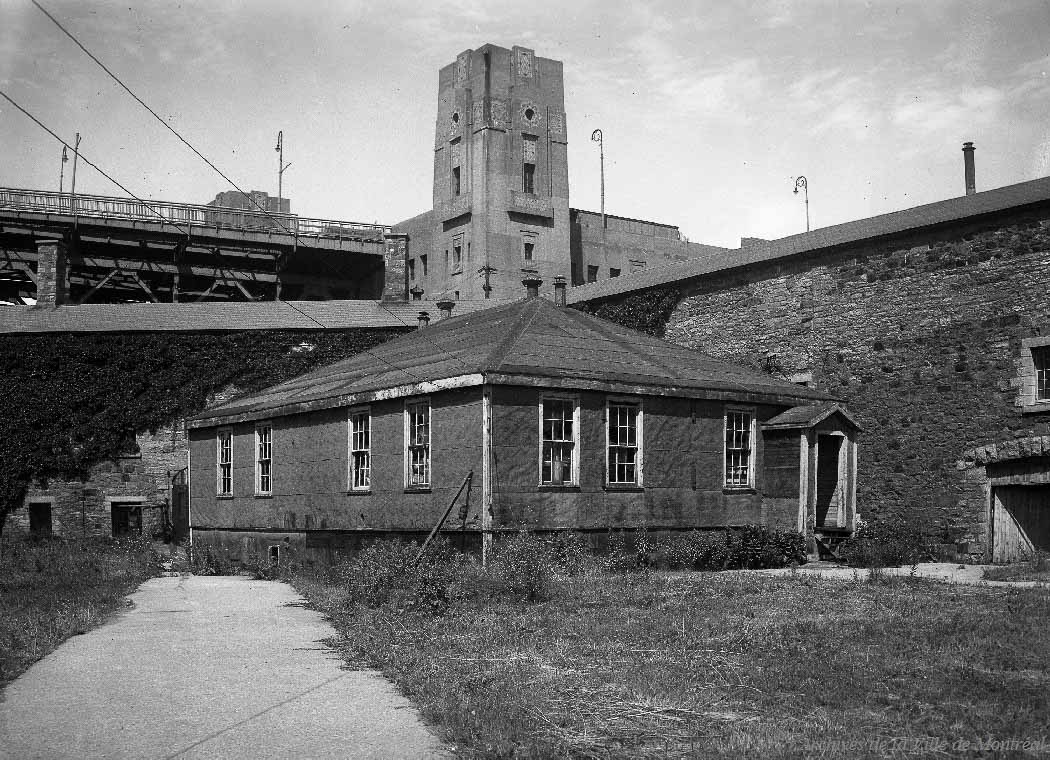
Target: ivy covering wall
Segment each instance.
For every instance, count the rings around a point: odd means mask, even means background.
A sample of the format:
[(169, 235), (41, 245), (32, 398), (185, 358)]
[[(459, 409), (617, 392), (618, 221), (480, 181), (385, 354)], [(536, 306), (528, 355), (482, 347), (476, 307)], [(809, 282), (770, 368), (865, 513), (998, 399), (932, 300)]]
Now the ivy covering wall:
[(574, 308), (632, 329), (663, 338), (668, 321), (681, 300), (680, 290), (672, 286), (664, 286), (616, 297), (616, 300), (575, 304)]
[(118, 457), (136, 433), (150, 432), (202, 411), (211, 395), (232, 385), (248, 393), (371, 348), (409, 330), (388, 328), (329, 331), (258, 331), (231, 333), (59, 334), (0, 336), (0, 534), (8, 514), (22, 505), (29, 485), (35, 480), (82, 478), (95, 465)]

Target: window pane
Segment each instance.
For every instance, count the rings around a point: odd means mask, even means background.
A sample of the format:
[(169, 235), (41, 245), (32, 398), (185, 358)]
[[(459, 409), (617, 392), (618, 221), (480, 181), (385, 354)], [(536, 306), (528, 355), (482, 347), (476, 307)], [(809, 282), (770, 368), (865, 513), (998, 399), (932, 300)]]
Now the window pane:
[(1050, 401), (1050, 348), (1043, 347), (1032, 350), (1032, 355), (1035, 366), (1036, 376), (1036, 401)]
[(751, 485), (752, 437), (751, 432), (753, 419), (751, 414), (746, 412), (732, 411), (726, 413), (725, 442), (725, 485), (733, 487), (746, 487)]

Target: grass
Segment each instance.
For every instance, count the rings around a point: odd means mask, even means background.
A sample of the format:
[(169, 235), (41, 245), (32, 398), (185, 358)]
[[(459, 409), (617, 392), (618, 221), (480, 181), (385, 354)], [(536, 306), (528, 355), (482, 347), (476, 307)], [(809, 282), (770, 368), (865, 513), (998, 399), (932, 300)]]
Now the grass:
[(159, 561), (147, 540), (81, 540), (66, 542), (56, 539), (36, 541), (5, 538), (0, 549), (0, 688), (10, 682), (68, 638), (85, 632), (103, 623), (109, 615), (124, 605), (126, 596), (144, 581), (160, 572)]
[(1027, 561), (985, 569), (982, 576), (985, 580), (1014, 582), (1023, 581), (1033, 581), (1050, 582), (1050, 553), (1044, 552), (1039, 552)]
[(413, 604), (409, 595), (395, 593), (370, 606), (354, 596), (362, 581), (347, 574), (359, 566), (295, 574), (291, 580), (312, 606), (328, 614), (341, 636), (333, 642), (350, 665), (377, 667), (400, 687), (465, 756), (530, 758), (821, 757), (899, 757), (908, 747), (948, 755), (957, 741), (1038, 740), (1045, 735), (1050, 702), (1050, 593), (1035, 589), (997, 589), (943, 585), (902, 577), (849, 582), (798, 575), (770, 576), (741, 573), (587, 572), (552, 576), (536, 602), (521, 594), (493, 594), (483, 571), (462, 564), (442, 604)]

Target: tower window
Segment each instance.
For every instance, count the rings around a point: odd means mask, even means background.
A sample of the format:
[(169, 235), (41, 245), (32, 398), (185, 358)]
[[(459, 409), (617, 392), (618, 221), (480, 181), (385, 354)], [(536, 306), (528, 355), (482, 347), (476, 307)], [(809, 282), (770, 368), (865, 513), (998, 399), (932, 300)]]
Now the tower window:
[(409, 279), (414, 280), (416, 275), (415, 272), (415, 259), (409, 259), (408, 264)]
[(452, 169), (452, 194), (458, 197), (461, 193), (461, 186), (460, 167), (457, 166)]
[(522, 183), (522, 192), (529, 194), (535, 194), (536, 145), (537, 143), (535, 136), (523, 135), (523, 160)]
[(452, 271), (460, 271), (462, 264), (462, 254), (463, 242), (462, 237), (458, 237), (453, 240), (452, 249)]
[(426, 277), (427, 275), (427, 254), (420, 255), (421, 276)]
[(522, 189), (524, 193), (531, 194), (535, 194), (535, 164), (527, 163), (523, 163), (523, 174)]
[(536, 245), (536, 233), (528, 231), (521, 231), (521, 246), (522, 258), (525, 263), (532, 263), (535, 257)]
[(597, 281), (597, 277), (599, 268), (600, 267), (592, 265), (588, 265), (587, 270), (587, 282), (592, 283)]
[(612, 277), (616, 277), (620, 276), (621, 270), (618, 268), (610, 268), (610, 272), (609, 276)]

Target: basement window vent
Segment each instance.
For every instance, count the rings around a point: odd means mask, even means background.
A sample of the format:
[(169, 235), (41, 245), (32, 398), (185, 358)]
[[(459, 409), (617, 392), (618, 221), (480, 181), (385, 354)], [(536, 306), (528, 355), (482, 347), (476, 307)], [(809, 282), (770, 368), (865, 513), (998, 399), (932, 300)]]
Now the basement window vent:
[(276, 566), (280, 564), (280, 545), (270, 545), (268, 552), (270, 564)]

